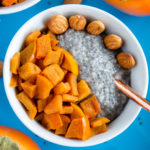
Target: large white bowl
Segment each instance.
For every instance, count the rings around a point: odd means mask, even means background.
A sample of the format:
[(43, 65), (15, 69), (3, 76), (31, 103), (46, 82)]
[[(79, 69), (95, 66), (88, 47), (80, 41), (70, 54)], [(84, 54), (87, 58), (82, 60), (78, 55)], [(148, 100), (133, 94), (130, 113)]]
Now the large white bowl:
[(0, 14), (8, 14), (18, 12), (26, 9), (34, 5), (40, 1), (41, 0), (25, 0), (24, 2), (14, 5), (6, 7), (0, 7)]
[(47, 21), (50, 17), (56, 14), (60, 14), (64, 15), (68, 17), (75, 14), (81, 14), (92, 20), (99, 19), (103, 21), (106, 26), (107, 33), (115, 33), (121, 36), (124, 40), (123, 50), (126, 52), (132, 53), (136, 59), (137, 63), (136, 67), (132, 69), (131, 76), (131, 84), (133, 89), (137, 92), (144, 97), (146, 96), (148, 85), (148, 70), (146, 60), (142, 49), (140, 45), (135, 37), (132, 33), (123, 23), (113, 16), (99, 9), (87, 6), (81, 5), (63, 5), (46, 10), (37, 15), (24, 24), (21, 28), (16, 34), (12, 40), (6, 54), (4, 65), (4, 83), (7, 96), (10, 104), (14, 111), (18, 117), (24, 124), (28, 128), (33, 132), (44, 139), (48, 141), (62, 145), (68, 146), (75, 147), (89, 146), (99, 144), (109, 140), (115, 137), (125, 130), (135, 119), (140, 111), (141, 107), (131, 100), (127, 104), (120, 116), (115, 119), (109, 126), (108, 132), (101, 134), (97, 135), (86, 141), (82, 141), (69, 139), (63, 138), (65, 137), (58, 136), (50, 132), (41, 126), (35, 121), (31, 121), (20, 103), (16, 97), (14, 88), (11, 88), (9, 85), (11, 74), (9, 70), (10, 62), (11, 57), (17, 52), (19, 51), (21, 47), (23, 42), (28, 34), (38, 28), (40, 30), (44, 28)]

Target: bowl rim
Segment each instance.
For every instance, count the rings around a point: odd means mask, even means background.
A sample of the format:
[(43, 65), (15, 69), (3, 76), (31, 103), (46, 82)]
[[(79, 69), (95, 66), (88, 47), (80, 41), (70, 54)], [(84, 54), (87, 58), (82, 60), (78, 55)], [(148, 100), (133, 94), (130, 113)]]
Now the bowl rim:
[(31, 7), (41, 1), (42, 0), (26, 0), (26, 1), (13, 5), (6, 7), (2, 7), (4, 6), (0, 7), (0, 13), (1, 15), (14, 13), (25, 10), (26, 9)]
[[(122, 128), (113, 135), (112, 134), (109, 138), (101, 140), (101, 142), (97, 140), (92, 143), (89, 142), (89, 143), (84, 144), (84, 142), (80, 142), (82, 143), (78, 145), (76, 143), (70, 142), (64, 142), (55, 138), (50, 138), (48, 139), (38, 132), (38, 134), (35, 130), (34, 127), (30, 126), (29, 123), (26, 123), (23, 118), (22, 118), (20, 114), (17, 113), (17, 111), (13, 105), (12, 101), (10, 99), (12, 98), (8, 94), (7, 88), (6, 81), (7, 80), (4, 75), (4, 85), (7, 97), (10, 104), (13, 110), (17, 116), (27, 128), (31, 130), (31, 131), (39, 136), (44, 139), (50, 142), (60, 145), (72, 147), (84, 147), (96, 145), (102, 143), (111, 139), (117, 136), (130, 126), (135, 119), (139, 113), (141, 109), (141, 107), (137, 105), (137, 110), (135, 116), (130, 119), (130, 122), (126, 123)], [(16, 36), (17, 35), (18, 35), (21, 29), (33, 19), (39, 16), (43, 15), (51, 10), (55, 10), (57, 8), (62, 8), (64, 9), (71, 6), (82, 9), (83, 7), (94, 11), (95, 10), (96, 10), (109, 16), (121, 24), (127, 30), (134, 40), (138, 46), (141, 51), (141, 53), (143, 56), (145, 66), (146, 70), (146, 82), (143, 96), (146, 97), (146, 96), (148, 89), (148, 83), (149, 79), (148, 74), (149, 74), (148, 69), (146, 58), (143, 51), (141, 46), (138, 41), (134, 35), (126, 25), (121, 21), (114, 16), (100, 9), (93, 7), (84, 5), (72, 4), (68, 4), (70, 5), (55, 6), (57, 7), (50, 8), (41, 12), (34, 16), (25, 23), (17, 32), (10, 43), (9, 47), (8, 47), (4, 62), (4, 67), (3, 71), (5, 75), (7, 73), (6, 68), (8, 67), (6, 63), (7, 61), (7, 56), (9, 51), (11, 47), (11, 44)]]

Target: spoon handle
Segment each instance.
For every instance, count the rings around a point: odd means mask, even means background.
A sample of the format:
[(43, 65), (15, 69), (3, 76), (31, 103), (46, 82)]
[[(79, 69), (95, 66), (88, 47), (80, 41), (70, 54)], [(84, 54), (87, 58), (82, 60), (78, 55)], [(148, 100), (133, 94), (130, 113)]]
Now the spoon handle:
[(114, 80), (116, 87), (120, 90), (126, 95), (133, 100), (138, 104), (145, 109), (150, 112), (150, 102), (143, 98), (138, 94), (135, 92), (128, 86), (119, 80), (115, 78)]

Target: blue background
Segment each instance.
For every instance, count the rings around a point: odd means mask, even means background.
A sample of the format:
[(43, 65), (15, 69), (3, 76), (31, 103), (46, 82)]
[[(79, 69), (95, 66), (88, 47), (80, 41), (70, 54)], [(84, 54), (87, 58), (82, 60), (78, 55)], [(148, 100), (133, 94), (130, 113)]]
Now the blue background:
[[(102, 144), (98, 145), (92, 147), (82, 148), (84, 150), (112, 150), (125, 150), (129, 149), (144, 150), (150, 150), (150, 113), (144, 110), (142, 110), (132, 125), (125, 131), (122, 134), (111, 140)], [(20, 27), (28, 20), (35, 15), (40, 12), (51, 7), (63, 4), (63, 0), (41, 0), (41, 2), (31, 8), (21, 12), (13, 14), (7, 15), (0, 15), (0, 60), (4, 60), (5, 55), (8, 46), (12, 38)], [(83, 4), (93, 6), (104, 10), (112, 14), (118, 18), (122, 21), (128, 26), (138, 39), (142, 46), (148, 62), (149, 70), (150, 68), (149, 56), (150, 54), (150, 17), (139, 17), (131, 16), (121, 12), (114, 8), (110, 6), (101, 0), (83, 0)], [(10, 126), (18, 129), (24, 132), (28, 135), (35, 140), (42, 150), (47, 150), (54, 149), (63, 150), (79, 149), (81, 148), (75, 148), (63, 147), (46, 141), (40, 138), (35, 135), (24, 126), (16, 116), (12, 110), (8, 102), (4, 89), (3, 82), (3, 78), (0, 78), (0, 124)], [(150, 89), (146, 98), (150, 100)]]

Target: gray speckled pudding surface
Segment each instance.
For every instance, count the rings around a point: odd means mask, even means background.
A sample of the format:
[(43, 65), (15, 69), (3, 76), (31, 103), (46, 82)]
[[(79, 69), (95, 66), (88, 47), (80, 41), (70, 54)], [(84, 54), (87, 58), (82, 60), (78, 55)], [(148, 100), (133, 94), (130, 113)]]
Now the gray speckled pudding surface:
[(91, 35), (84, 31), (75, 31), (72, 29), (68, 29), (66, 33), (58, 36), (57, 37), (60, 42), (59, 45), (60, 46), (67, 50), (73, 55), (77, 62), (79, 66), (80, 72), (80, 78), (86, 80), (89, 84), (92, 90), (93, 94), (95, 94), (99, 100), (101, 105), (102, 113), (101, 111), (101, 116), (103, 116), (108, 117), (111, 121), (115, 118), (120, 114), (128, 100), (128, 98), (123, 94), (117, 90), (114, 84), (113, 79), (115, 74), (117, 74), (121, 80), (125, 83), (129, 84), (130, 76), (130, 72), (121, 68), (118, 64), (115, 57), (115, 53), (114, 51), (110, 51), (105, 48), (103, 44), (103, 39), (101, 36), (97, 36)]

